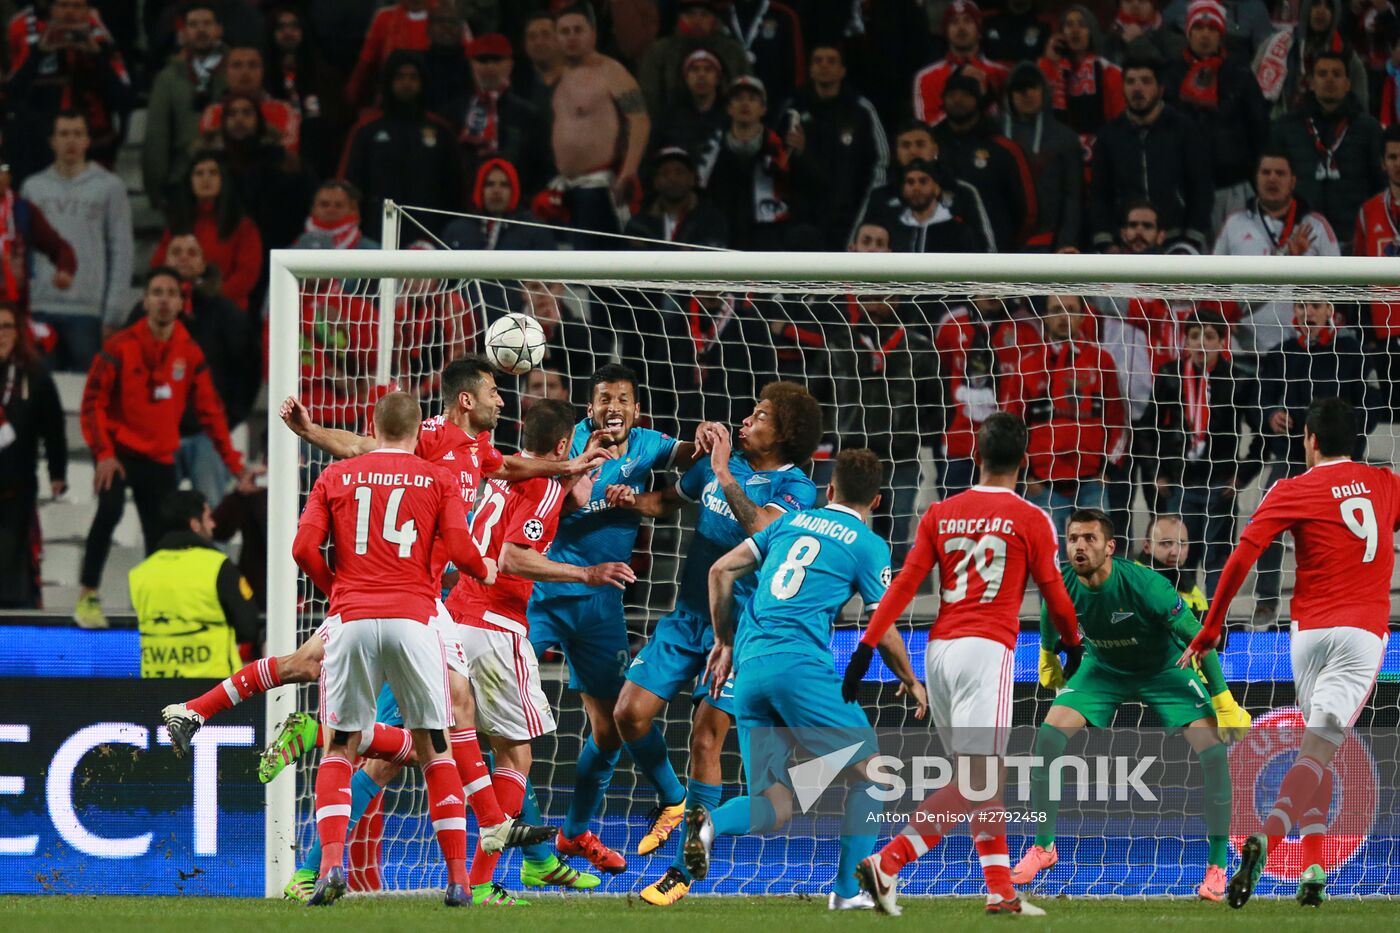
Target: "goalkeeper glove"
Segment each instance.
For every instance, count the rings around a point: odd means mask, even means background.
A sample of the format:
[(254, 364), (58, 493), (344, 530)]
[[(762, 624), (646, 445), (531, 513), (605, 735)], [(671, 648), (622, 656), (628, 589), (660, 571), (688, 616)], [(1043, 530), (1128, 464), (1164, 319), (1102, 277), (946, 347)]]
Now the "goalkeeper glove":
[(858, 696), (860, 685), (870, 665), (873, 654), (873, 647), (860, 642), (851, 656), (843, 677), (842, 688), (842, 698), (847, 702), (855, 702)]
[(1218, 735), (1223, 742), (1230, 744), (1245, 737), (1251, 725), (1252, 719), (1249, 713), (1238, 705), (1230, 691), (1227, 689), (1210, 699), (1216, 713)]
[(1042, 647), (1040, 651), (1039, 670), (1039, 681), (1042, 686), (1048, 689), (1057, 690), (1066, 687), (1066, 678), (1057, 653), (1051, 649)]
[(1085, 649), (1082, 641), (1071, 646), (1061, 639), (1056, 644), (1056, 654), (1063, 652), (1066, 658), (1063, 667), (1063, 675), (1066, 681), (1073, 678), (1078, 669), (1083, 658)]

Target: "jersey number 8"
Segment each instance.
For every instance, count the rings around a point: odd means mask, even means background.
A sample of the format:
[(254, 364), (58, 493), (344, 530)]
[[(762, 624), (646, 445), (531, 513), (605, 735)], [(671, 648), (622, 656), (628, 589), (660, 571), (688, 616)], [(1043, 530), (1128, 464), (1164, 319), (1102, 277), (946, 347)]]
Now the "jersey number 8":
[(796, 595), (804, 582), (808, 567), (813, 563), (819, 554), (821, 545), (819, 540), (811, 536), (804, 535), (796, 540), (770, 582), (770, 592), (777, 600), (787, 600)]

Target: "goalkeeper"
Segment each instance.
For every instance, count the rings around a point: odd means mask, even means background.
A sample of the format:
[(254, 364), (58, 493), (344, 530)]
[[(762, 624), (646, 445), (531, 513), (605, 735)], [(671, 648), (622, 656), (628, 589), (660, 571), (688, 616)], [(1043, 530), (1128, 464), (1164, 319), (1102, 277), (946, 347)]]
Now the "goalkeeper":
[(1204, 656), (1201, 666), (1206, 686), (1195, 672), (1176, 668), (1175, 659), (1200, 629), (1199, 621), (1164, 577), (1147, 567), (1126, 560), (1114, 561), (1114, 528), (1108, 516), (1095, 508), (1074, 511), (1066, 527), (1066, 549), (1070, 564), (1063, 573), (1088, 651), (1067, 686), (1054, 646), (1057, 636), (1042, 609), (1040, 684), (1060, 691), (1036, 736), (1035, 753), (1044, 763), (1032, 770), (1030, 811), (1047, 814), (1035, 841), (1010, 874), (1014, 884), (1027, 884), (1040, 872), (1058, 863), (1054, 834), (1059, 803), (1049, 795), (1050, 764), (1063, 755), (1070, 737), (1086, 725), (1108, 727), (1121, 704), (1136, 700), (1151, 708), (1168, 729), (1183, 729), (1204, 770), (1205, 811), (1209, 848), (1207, 871), (1196, 892), (1203, 900), (1220, 901), (1224, 896), (1232, 798), (1227, 749), (1220, 741), (1242, 738), (1251, 720), (1230, 694), (1214, 651)]

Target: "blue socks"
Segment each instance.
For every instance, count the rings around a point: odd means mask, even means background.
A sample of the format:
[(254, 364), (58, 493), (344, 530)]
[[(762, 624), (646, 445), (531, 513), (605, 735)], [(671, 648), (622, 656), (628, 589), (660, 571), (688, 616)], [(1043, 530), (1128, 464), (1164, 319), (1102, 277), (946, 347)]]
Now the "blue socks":
[[(685, 800), (687, 809), (697, 805), (703, 806), (713, 813), (718, 809), (722, 798), (722, 786), (703, 783), (691, 778), (686, 791)], [(687, 833), (686, 825), (683, 821), (678, 828), (675, 855), (672, 865), (683, 873), (687, 880), (691, 880), (691, 876), (684, 866), (683, 851)]]
[(766, 833), (776, 829), (777, 817), (769, 798), (763, 795), (753, 797), (743, 796), (733, 798), (711, 812), (711, 819), (715, 828), (716, 835), (741, 835), (751, 833)]
[[(662, 804), (666, 806), (676, 805), (686, 798), (686, 790), (681, 784), (670, 761), (664, 737), (658, 725), (654, 722), (651, 728), (640, 740), (624, 744), (635, 763), (655, 789)], [(718, 796), (714, 802), (718, 804)]]
[(862, 781), (851, 785), (848, 792), (840, 842), (838, 868), (834, 886), (835, 893), (841, 898), (852, 898), (860, 892), (855, 872), (859, 863), (873, 852), (878, 835), (879, 817), (884, 811), (883, 804), (868, 793), (874, 786), (871, 782)]
[[(519, 818), (522, 822), (528, 825), (540, 825), (542, 821), (542, 815), (538, 803), (533, 782), (527, 779), (526, 787)], [(554, 856), (550, 846), (547, 842), (532, 845), (521, 848), (522, 858), (527, 861), (536, 862), (547, 862)]]
[[(352, 797), (351, 802), (351, 812), (347, 829), (347, 849), (350, 834), (373, 800), (384, 790), (365, 770), (361, 769), (354, 773), (351, 782)], [(319, 872), (322, 851), (319, 834), (313, 834), (312, 843), (301, 864), (301, 869)]]
[(587, 831), (608, 787), (621, 752), (620, 748), (605, 752), (598, 747), (591, 734), (585, 742), (577, 762), (574, 792), (562, 830), (565, 838), (573, 838)]

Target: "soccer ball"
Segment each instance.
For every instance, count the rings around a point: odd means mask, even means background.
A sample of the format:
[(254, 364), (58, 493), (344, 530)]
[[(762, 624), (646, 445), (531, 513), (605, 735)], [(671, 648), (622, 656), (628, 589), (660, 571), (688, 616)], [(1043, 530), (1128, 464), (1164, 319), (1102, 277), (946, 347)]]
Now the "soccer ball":
[(514, 375), (522, 375), (542, 363), (545, 354), (546, 336), (540, 325), (533, 317), (519, 313), (511, 313), (495, 321), (487, 330), (484, 343), (486, 356), (492, 364), (504, 372)]

